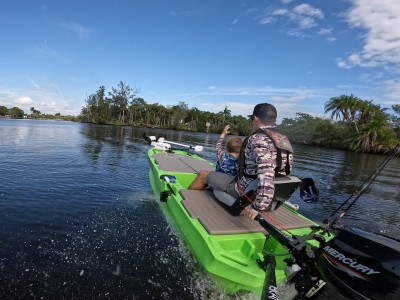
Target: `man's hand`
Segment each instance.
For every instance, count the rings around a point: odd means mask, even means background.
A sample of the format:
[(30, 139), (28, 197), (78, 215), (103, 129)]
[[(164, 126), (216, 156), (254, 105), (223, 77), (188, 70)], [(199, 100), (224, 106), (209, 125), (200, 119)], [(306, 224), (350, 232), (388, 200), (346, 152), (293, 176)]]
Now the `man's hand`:
[(244, 215), (248, 217), (253, 220), (254, 220), (254, 219), (258, 214), (259, 213), (252, 208), (252, 204), (251, 204), (246, 207), (245, 207), (244, 211)]

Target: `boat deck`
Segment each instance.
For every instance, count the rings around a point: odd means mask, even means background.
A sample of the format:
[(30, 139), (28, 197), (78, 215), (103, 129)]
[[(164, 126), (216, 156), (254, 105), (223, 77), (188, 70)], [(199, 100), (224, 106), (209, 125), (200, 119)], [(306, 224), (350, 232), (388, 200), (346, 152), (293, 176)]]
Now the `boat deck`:
[(183, 173), (192, 173), (196, 174), (202, 171), (215, 171), (215, 167), (209, 164), (207, 161), (194, 158), (179, 154), (161, 152), (154, 155), (153, 157), (158, 165), (158, 169), (166, 172)]
[[(218, 202), (210, 191), (180, 190), (180, 193), (183, 199), (182, 204), (192, 218), (196, 218), (200, 222), (210, 235), (220, 235), (239, 234), (261, 232), (266, 233), (265, 229), (256, 222), (245, 216), (233, 216), (226, 211)], [(314, 224), (282, 206), (276, 210), (266, 213), (277, 222), (287, 229), (307, 228), (314, 225)], [(274, 222), (267, 217), (263, 216), (265, 220), (274, 226), (280, 229)]]
[[(260, 232), (266, 233), (265, 229), (256, 222), (244, 216), (233, 216), (226, 211), (219, 203), (210, 191), (202, 190), (189, 190), (181, 189), (180, 193), (183, 199), (182, 204), (192, 218), (198, 219), (210, 235), (221, 235), (240, 234)], [(203, 170), (208, 171), (213, 171), (216, 169), (206, 161), (191, 157), (179, 154), (161, 152), (153, 156), (160, 170), (167, 172), (180, 173), (196, 174)], [(268, 212), (268, 215), (284, 227), (288, 229), (306, 228), (314, 225), (314, 224), (282, 206), (276, 210)], [(265, 216), (262, 217), (276, 227), (275, 223)]]

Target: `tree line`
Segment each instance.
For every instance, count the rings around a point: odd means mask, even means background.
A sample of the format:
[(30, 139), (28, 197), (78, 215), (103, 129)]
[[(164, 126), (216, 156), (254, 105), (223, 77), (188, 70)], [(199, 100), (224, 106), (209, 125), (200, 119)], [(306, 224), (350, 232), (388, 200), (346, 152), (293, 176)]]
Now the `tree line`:
[(23, 110), (17, 107), (8, 108), (5, 106), (0, 106), (0, 116), (9, 116), (13, 118), (20, 118), (24, 117), (24, 113), (25, 114)]
[[(298, 112), (295, 118), (284, 118), (278, 128), (283, 134), (287, 135), (292, 142), (365, 152), (385, 152), (394, 147), (400, 141), (400, 104), (392, 105), (391, 111), (376, 104), (371, 100), (363, 100), (351, 94), (330, 98), (325, 104), (325, 113), (330, 113), (329, 119)], [(86, 98), (84, 107), (78, 117), (72, 116), (51, 115), (43, 114), (32, 106), (29, 118), (61, 119), (100, 124), (127, 125), (134, 126), (164, 128), (205, 132), (220, 133), (227, 124), (231, 125), (231, 133), (238, 135), (245, 136), (252, 132), (252, 124), (249, 118), (232, 115), (228, 107), (217, 113), (202, 111), (195, 107), (191, 108), (182, 100), (176, 105), (165, 106), (158, 103), (149, 104), (142, 98), (137, 96), (139, 91), (121, 81), (116, 88), (112, 87), (111, 92), (106, 93), (105, 86), (100, 86), (98, 90)], [(20, 108), (14, 107), (10, 109), (0, 105), (0, 115), (9, 115), (16, 118), (22, 118), (25, 114)]]
[[(331, 113), (331, 119), (318, 117), (303, 113), (296, 113), (296, 118), (284, 118), (282, 122), (278, 127), (281, 132), (285, 134), (294, 142), (352, 150), (366, 152), (383, 152), (387, 151), (397, 144), (400, 138), (400, 105), (393, 105), (392, 109), (395, 114), (390, 114), (387, 109), (373, 103), (373, 100), (363, 100), (351, 94), (332, 98), (325, 103), (325, 113)], [(82, 121), (101, 124), (114, 124), (176, 129), (220, 133), (226, 124), (231, 125), (231, 132), (238, 135), (248, 135), (252, 130), (252, 124), (249, 119), (241, 116), (233, 116), (227, 106), (223, 111), (216, 113), (200, 110), (195, 107), (189, 108), (185, 102), (181, 101), (176, 105), (168, 106), (161, 105), (157, 103), (149, 104), (141, 97), (137, 97), (138, 91), (121, 81), (107, 96), (104, 85), (95, 92), (86, 98), (86, 106), (82, 108), (80, 117)]]
[(137, 96), (138, 90), (132, 88), (121, 81), (116, 88), (113, 87), (111, 92), (107, 94), (104, 86), (100, 86), (98, 90), (94, 93), (89, 95), (86, 100), (86, 106), (82, 108), (80, 117), (83, 122), (87, 122), (101, 124), (110, 124), (165, 128), (206, 132), (220, 132), (224, 128), (225, 124), (230, 123), (232, 131), (239, 135), (247, 135), (251, 130), (251, 124), (247, 118), (240, 116), (232, 116), (231, 112), (226, 106), (224, 111), (216, 113), (206, 111), (202, 111), (195, 107), (191, 108), (183, 101), (179, 101), (178, 105), (165, 106), (158, 103), (149, 104), (142, 98)]
[(280, 131), (285, 134), (293, 141), (307, 144), (325, 146), (336, 148), (353, 150), (364, 152), (372, 152), (379, 153), (386, 152), (393, 148), (400, 140), (400, 104), (392, 105), (393, 114), (388, 113), (389, 108), (381, 108), (380, 105), (373, 104), (371, 100), (363, 100), (351, 94), (332, 98), (325, 103), (325, 113), (331, 113), (330, 119), (315, 117), (311, 115), (302, 113), (296, 113), (295, 119), (284, 118), (282, 122), (279, 126)]

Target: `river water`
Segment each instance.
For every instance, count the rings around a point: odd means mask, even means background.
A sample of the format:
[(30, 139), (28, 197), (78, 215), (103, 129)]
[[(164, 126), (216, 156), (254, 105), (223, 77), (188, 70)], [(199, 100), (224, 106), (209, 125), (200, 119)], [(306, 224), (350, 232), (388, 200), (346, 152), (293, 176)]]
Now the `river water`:
[[(147, 145), (142, 138), (143, 134), (161, 136), (167, 139), (205, 146), (201, 156), (214, 162), (216, 158), (214, 145), (220, 135), (144, 128), (104, 126), (60, 121), (0, 119), (0, 299), (229, 299), (207, 279), (207, 275), (192, 257), (184, 244), (161, 212), (148, 180)], [(300, 213), (316, 221), (322, 221), (367, 179), (385, 157), (298, 145), (294, 145), (295, 154), (294, 175), (314, 178), (320, 192), (320, 201), (314, 205), (301, 202), (297, 193), (293, 195), (291, 201), (300, 205)], [(398, 238), (400, 226), (400, 172), (400, 162), (398, 158), (388, 166), (347, 214), (342, 223)], [(254, 295), (244, 294), (233, 297), (240, 299), (256, 299)]]

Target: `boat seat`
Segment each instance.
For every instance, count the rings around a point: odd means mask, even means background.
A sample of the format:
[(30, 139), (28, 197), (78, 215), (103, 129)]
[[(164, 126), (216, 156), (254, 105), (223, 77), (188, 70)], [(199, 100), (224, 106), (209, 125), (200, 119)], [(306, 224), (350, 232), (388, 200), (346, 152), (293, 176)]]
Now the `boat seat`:
[(179, 154), (162, 152), (154, 155), (153, 157), (158, 165), (159, 170), (167, 172), (188, 173), (192, 173), (196, 174), (202, 171), (215, 171), (215, 167), (211, 165), (208, 161)]
[[(274, 186), (275, 188), (273, 200), (269, 208), (271, 210), (275, 210), (279, 208), (281, 204), (288, 200), (293, 193), (298, 187), (302, 181), (298, 178), (294, 176), (283, 176), (281, 177), (276, 177), (274, 181)], [(238, 199), (222, 191), (213, 189), (213, 192), (217, 199), (221, 202), (227, 205), (227, 207), (232, 207), (232, 206)], [(259, 184), (259, 180), (255, 178), (244, 191), (248, 196), (251, 191), (252, 193), (256, 192)], [(231, 213), (234, 215), (240, 213), (234, 209), (231, 209)], [(225, 209), (230, 210), (229, 208)]]
[[(258, 222), (252, 220), (245, 216), (233, 216), (226, 211), (212, 193), (213, 192), (202, 190), (180, 190), (180, 193), (183, 199), (182, 204), (185, 208), (191, 217), (196, 219), (200, 222), (210, 235), (219, 235), (240, 234), (261, 232), (265, 234), (266, 232), (264, 228), (260, 226)], [(276, 210), (268, 212), (267, 214), (287, 229), (292, 229), (309, 227), (314, 225), (313, 223), (305, 219), (282, 206)], [(270, 219), (264, 216), (265, 220), (279, 229)]]

